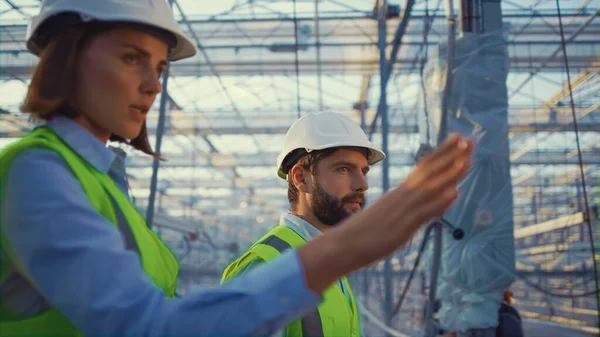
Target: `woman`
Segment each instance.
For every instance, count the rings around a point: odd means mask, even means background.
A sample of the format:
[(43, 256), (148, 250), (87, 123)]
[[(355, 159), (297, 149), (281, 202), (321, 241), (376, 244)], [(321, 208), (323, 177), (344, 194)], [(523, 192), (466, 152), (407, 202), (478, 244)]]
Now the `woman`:
[[(30, 27), (27, 46), (40, 59), (21, 110), (47, 123), (0, 153), (2, 268), (0, 300), (0, 336), (11, 335), (162, 336), (267, 335), (317, 306), (323, 291), (342, 276), (388, 255), (405, 243), (421, 224), (442, 213), (457, 197), (456, 185), (470, 166), (471, 142), (455, 135), (418, 166), (405, 182), (359, 214), (351, 217), (342, 225), (295, 251), (290, 250), (278, 259), (218, 288), (210, 289), (198, 288), (181, 297), (174, 297), (178, 265), (170, 252), (149, 229), (128, 199), (125, 178), (110, 171), (116, 156), (105, 146), (110, 139), (125, 142), (149, 155), (156, 156), (148, 142), (145, 121), (146, 115), (161, 87), (159, 80), (167, 62), (194, 56), (195, 49), (191, 41), (183, 35), (164, 0), (133, 1), (115, 0), (46, 0)], [(275, 279), (264, 275), (279, 275)]]

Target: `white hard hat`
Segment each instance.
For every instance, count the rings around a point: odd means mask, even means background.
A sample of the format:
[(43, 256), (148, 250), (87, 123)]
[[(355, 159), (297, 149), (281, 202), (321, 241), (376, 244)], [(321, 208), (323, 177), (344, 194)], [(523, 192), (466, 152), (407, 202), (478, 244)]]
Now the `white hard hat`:
[(340, 114), (331, 112), (322, 112), (320, 113), (310, 113), (299, 118), (289, 129), (285, 137), (283, 148), (277, 159), (278, 175), (283, 179), (287, 179), (287, 168), (283, 167), (286, 157), (295, 150), (302, 149), (309, 153), (314, 150), (321, 150), (336, 147), (360, 147), (368, 150), (368, 162), (370, 166), (381, 161), (385, 158), (385, 154), (371, 143), (363, 130), (354, 122), (349, 118)]
[(174, 17), (170, 7), (165, 0), (43, 0), (39, 15), (33, 17), (28, 26), (27, 33), (27, 47), (34, 55), (39, 55), (44, 46), (40, 44), (38, 29), (50, 18), (63, 13), (77, 13), (82, 17), (82, 21), (96, 20), (101, 21), (136, 23), (152, 26), (173, 34), (176, 39), (176, 43), (169, 53), (169, 61), (175, 61), (196, 55), (196, 47), (192, 40), (182, 32)]

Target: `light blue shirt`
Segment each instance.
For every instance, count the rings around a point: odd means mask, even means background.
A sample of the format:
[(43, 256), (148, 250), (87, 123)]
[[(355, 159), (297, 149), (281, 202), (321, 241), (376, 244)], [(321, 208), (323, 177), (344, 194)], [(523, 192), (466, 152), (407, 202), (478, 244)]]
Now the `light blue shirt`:
[(322, 232), (309, 223), (303, 219), (291, 213), (286, 214), (281, 216), (279, 225), (288, 227), (295, 231), (299, 235), (306, 241), (309, 241), (323, 234)]
[[(270, 335), (298, 317), (313, 310), (323, 300), (307, 288), (301, 263), (295, 250), (290, 250), (271, 263), (256, 268), (251, 272), (222, 286), (210, 289), (199, 287), (191, 290), (180, 298), (166, 298), (160, 289), (153, 284), (142, 269), (138, 254), (125, 249), (123, 237), (115, 227), (94, 209), (76, 178), (59, 155), (48, 150), (37, 149), (24, 152), (16, 158), (10, 168), (2, 202), (2, 220), (1, 235), (10, 245), (16, 260), (12, 262), (20, 272), (9, 275), (2, 285), (0, 303), (23, 314), (33, 314), (53, 303), (85, 336), (181, 336), (185, 335), (202, 336)], [(66, 118), (57, 118), (48, 124), (69, 146), (101, 172), (110, 174), (126, 193), (127, 185), (119, 156), (77, 124)]]

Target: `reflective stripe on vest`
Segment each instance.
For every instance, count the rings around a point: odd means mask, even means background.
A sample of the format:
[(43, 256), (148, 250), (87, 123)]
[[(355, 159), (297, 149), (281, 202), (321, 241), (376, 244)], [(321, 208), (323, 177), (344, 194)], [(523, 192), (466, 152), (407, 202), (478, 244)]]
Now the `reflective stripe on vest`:
[[(301, 324), (303, 335), (305, 337), (320, 337), (324, 336), (321, 319), (318, 309), (315, 309), (301, 319)], [(260, 242), (260, 244), (268, 245), (276, 249), (281, 253), (292, 247), (288, 243), (276, 236), (272, 235)]]
[(117, 226), (119, 230), (123, 237), (126, 249), (136, 252), (140, 257), (140, 252), (139, 248), (129, 224), (126, 219), (121, 209), (112, 196), (111, 197), (107, 190), (107, 194), (108, 194), (116, 214), (117, 220)]

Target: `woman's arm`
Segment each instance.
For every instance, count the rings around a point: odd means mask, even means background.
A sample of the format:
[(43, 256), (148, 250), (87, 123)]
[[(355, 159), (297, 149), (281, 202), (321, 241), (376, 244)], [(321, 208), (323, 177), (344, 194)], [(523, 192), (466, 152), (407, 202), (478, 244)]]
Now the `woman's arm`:
[(390, 191), (365, 210), (348, 218), (345, 223), (312, 240), (297, 251), (290, 250), (272, 262), (258, 267), (218, 288), (210, 289), (196, 288), (181, 299), (166, 299), (144, 274), (136, 255), (125, 250), (119, 232), (93, 208), (79, 184), (59, 157), (51, 152), (31, 152), (16, 159), (10, 172), (4, 200), (2, 233), (10, 244), (16, 265), (53, 307), (59, 308), (85, 335), (229, 335), (270, 334), (318, 305), (319, 300), (315, 294), (320, 294), (338, 278), (388, 255), (407, 241), (422, 224), (441, 214), (457, 197), (456, 185), (470, 167), (471, 143), (452, 136), (445, 144), (421, 162), (402, 185)]
[(317, 295), (305, 286), (302, 267), (295, 252), (291, 251), (272, 263), (258, 268), (239, 279), (214, 289), (195, 288), (182, 298), (167, 299), (143, 272), (138, 255), (125, 249), (119, 230), (93, 208), (82, 188), (60, 156), (47, 150), (27, 151), (15, 159), (9, 173), (2, 209), (2, 234), (10, 246), (15, 265), (50, 304), (60, 310), (86, 336), (100, 335), (104, 336), (127, 335), (135, 336), (158, 335), (233, 335), (270, 334), (305, 312), (314, 308), (319, 302)]

